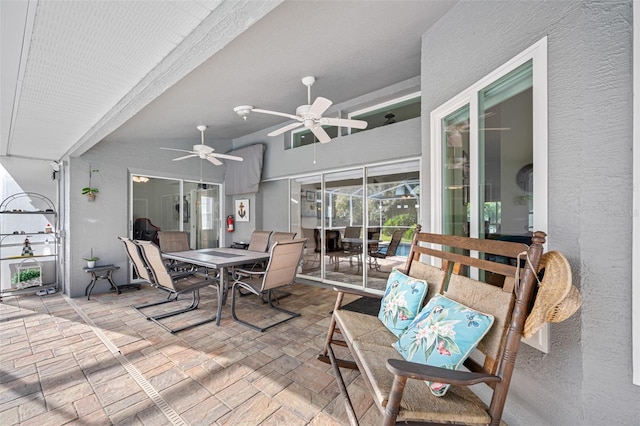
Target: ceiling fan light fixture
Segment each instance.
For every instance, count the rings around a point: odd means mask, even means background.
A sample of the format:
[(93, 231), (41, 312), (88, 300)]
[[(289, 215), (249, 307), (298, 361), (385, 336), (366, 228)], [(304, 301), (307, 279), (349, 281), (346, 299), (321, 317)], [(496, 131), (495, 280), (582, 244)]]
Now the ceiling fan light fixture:
[(181, 157), (175, 158), (171, 161), (179, 161), (190, 158), (198, 157), (202, 160), (206, 160), (217, 166), (224, 164), (220, 159), (226, 159), (236, 161), (243, 161), (242, 157), (226, 154), (216, 153), (214, 148), (205, 144), (204, 139), (204, 133), (207, 128), (207, 125), (198, 125), (197, 128), (201, 133), (201, 144), (193, 145), (193, 150), (188, 150), (172, 148), (167, 148), (161, 147), (160, 149), (187, 153), (188, 154)]
[(243, 105), (239, 106), (233, 108), (234, 112), (235, 112), (242, 118), (246, 121), (248, 116), (254, 108), (253, 106), (249, 105)]
[(266, 114), (284, 117), (296, 121), (266, 134), (271, 137), (277, 136), (292, 130), (298, 127), (303, 126), (311, 130), (321, 143), (326, 143), (332, 140), (322, 126), (334, 126), (349, 127), (359, 129), (367, 128), (368, 122), (361, 120), (323, 117), (323, 114), (329, 109), (332, 104), (331, 100), (322, 97), (318, 97), (311, 103), (311, 86), (315, 83), (316, 78), (312, 76), (307, 76), (302, 78), (302, 82), (307, 88), (307, 104), (296, 107), (296, 115), (292, 114), (274, 111), (266, 110), (247, 105), (234, 107), (234, 111), (245, 120), (251, 111)]

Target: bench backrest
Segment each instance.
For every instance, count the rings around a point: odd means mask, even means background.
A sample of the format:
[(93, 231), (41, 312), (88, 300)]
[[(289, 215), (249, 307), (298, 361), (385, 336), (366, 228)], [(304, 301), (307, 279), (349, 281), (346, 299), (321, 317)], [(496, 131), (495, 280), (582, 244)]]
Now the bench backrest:
[(530, 245), (516, 242), (422, 233), (418, 225), (410, 251), (405, 269), (406, 274), (426, 279), (431, 284), (427, 300), (435, 294), (441, 292), (448, 297), (481, 312), (492, 314), (495, 318), (494, 325), (476, 348), (486, 356), (482, 366), (469, 358), (464, 365), (472, 371), (494, 374), (504, 378), (501, 383), (495, 384), (492, 404), (503, 405), (506, 396), (525, 322), (537, 283), (536, 273), (543, 251), (546, 236), (542, 231), (532, 234)]

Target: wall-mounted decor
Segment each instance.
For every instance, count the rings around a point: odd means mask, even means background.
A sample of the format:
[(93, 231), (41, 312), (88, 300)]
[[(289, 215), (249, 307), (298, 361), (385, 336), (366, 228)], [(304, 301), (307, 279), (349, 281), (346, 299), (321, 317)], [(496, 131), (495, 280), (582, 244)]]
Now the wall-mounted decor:
[(235, 220), (238, 222), (249, 222), (249, 199), (239, 199), (235, 201)]

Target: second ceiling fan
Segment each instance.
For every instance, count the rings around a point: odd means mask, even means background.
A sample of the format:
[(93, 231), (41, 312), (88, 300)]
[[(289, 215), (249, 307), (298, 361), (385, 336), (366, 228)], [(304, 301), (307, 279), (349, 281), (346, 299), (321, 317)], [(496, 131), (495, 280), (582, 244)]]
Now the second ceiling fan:
[(336, 126), (349, 127), (359, 129), (366, 129), (368, 122), (360, 120), (325, 117), (321, 116), (332, 104), (331, 100), (321, 97), (317, 97), (313, 103), (311, 103), (311, 87), (316, 81), (315, 77), (311, 76), (307, 76), (302, 79), (302, 83), (307, 87), (307, 104), (297, 107), (295, 115), (291, 114), (255, 108), (249, 105), (243, 105), (234, 108), (234, 111), (245, 120), (252, 111), (255, 112), (285, 117), (298, 121), (295, 123), (289, 124), (269, 133), (268, 136), (276, 136), (299, 127), (303, 126), (307, 128), (315, 135), (319, 142), (324, 143), (330, 142), (331, 138), (323, 128), (322, 126)]
[(174, 151), (187, 153), (190, 155), (187, 155), (173, 159), (173, 161), (178, 161), (190, 158), (198, 157), (203, 160), (206, 160), (217, 166), (224, 163), (218, 159), (224, 159), (236, 161), (243, 161), (243, 158), (236, 156), (214, 152), (214, 148), (204, 144), (204, 132), (208, 127), (205, 125), (198, 125), (197, 128), (201, 133), (201, 144), (193, 145), (193, 150), (189, 150), (161, 147), (161, 149)]

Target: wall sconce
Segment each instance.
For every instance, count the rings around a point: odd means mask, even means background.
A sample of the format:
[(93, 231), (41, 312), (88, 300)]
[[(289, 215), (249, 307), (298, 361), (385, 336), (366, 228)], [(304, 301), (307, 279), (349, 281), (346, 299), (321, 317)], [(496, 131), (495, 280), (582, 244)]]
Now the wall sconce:
[(132, 181), (138, 183), (145, 183), (149, 181), (149, 177), (139, 176), (134, 175), (133, 177), (132, 175)]

